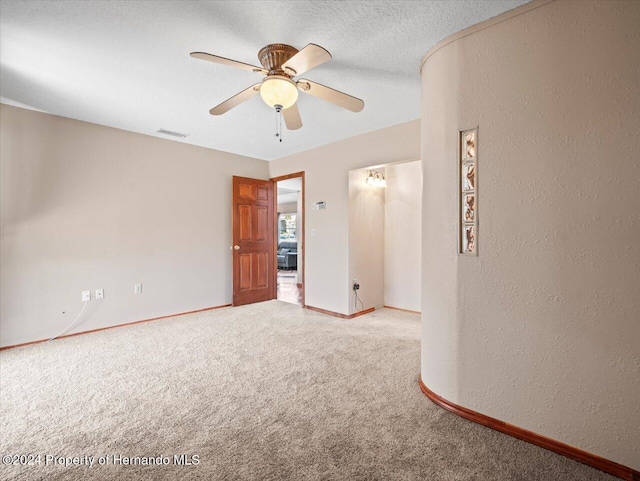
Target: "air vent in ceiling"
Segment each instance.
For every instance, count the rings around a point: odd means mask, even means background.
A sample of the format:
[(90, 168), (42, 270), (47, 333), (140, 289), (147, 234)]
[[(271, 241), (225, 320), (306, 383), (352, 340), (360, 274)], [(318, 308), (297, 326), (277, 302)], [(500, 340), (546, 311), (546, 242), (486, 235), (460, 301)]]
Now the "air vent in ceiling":
[(163, 129), (159, 129), (157, 132), (162, 134), (176, 137), (181, 138), (186, 138), (187, 136), (186, 134), (170, 131)]

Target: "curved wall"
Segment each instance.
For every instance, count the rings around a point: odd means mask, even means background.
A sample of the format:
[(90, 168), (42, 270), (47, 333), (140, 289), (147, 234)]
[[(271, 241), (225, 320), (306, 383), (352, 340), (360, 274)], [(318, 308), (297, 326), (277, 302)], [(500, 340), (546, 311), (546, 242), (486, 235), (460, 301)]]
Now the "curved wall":
[[(423, 309), (422, 380), (432, 391), (459, 405), (574, 446), (636, 469), (640, 468), (640, 168), (640, 27), (640, 2), (558, 1), (531, 5), (463, 33), (428, 56), (422, 67), (423, 247)], [(457, 131), (479, 125), (478, 193), (478, 257), (457, 256)]]

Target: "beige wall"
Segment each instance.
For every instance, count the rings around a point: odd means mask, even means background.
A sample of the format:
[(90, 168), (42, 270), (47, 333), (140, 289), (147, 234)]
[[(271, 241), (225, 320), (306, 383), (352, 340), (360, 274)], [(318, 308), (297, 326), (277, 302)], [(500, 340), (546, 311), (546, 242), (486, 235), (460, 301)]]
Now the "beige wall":
[(297, 202), (290, 202), (286, 203), (282, 203), (277, 205), (277, 212), (280, 213), (296, 213), (297, 211)]
[(421, 248), (422, 166), (420, 160), (386, 165), (375, 169), (384, 175), (387, 181), (387, 188), (368, 187), (366, 180), (369, 168), (349, 171), (349, 245), (350, 281), (357, 279), (360, 286), (358, 294), (362, 303), (356, 307), (355, 296), (351, 291), (350, 313), (371, 307), (380, 308), (386, 305), (399, 308), (420, 311), (421, 299)]
[[(431, 55), (422, 68), (422, 149), (424, 173), (423, 230), (423, 337), (422, 378), (433, 391), (455, 403), (633, 467), (640, 468), (640, 279), (639, 218), (640, 168), (637, 146), (640, 118), (639, 74), (640, 70), (640, 2), (555, 1), (452, 42)], [(479, 257), (457, 256), (457, 131), (479, 125), (478, 195)]]
[[(384, 305), (384, 279), (385, 198), (385, 188), (367, 186), (366, 181), (368, 169), (359, 169), (349, 172), (349, 276), (351, 283), (349, 314), (368, 309), (372, 307), (381, 309)], [(355, 278), (360, 286), (357, 294), (361, 302), (357, 302), (355, 293), (352, 288)], [(381, 172), (385, 169), (377, 169)]]
[[(268, 163), (262, 161), (3, 105), (0, 109), (1, 215), (1, 306), (0, 341), (3, 346), (52, 336), (69, 324), (81, 310), (81, 290), (101, 288), (105, 289), (105, 299), (91, 301), (74, 332), (224, 304), (231, 302), (230, 223), (232, 174), (268, 179)], [(143, 295), (134, 295), (134, 283), (143, 283)]]
[[(349, 274), (349, 241), (348, 232), (349, 210), (349, 170), (400, 161), (418, 159), (420, 151), (420, 121), (416, 120), (358, 136), (269, 162), (270, 177), (274, 177), (305, 170), (306, 218), (306, 233), (305, 300), (308, 305), (346, 314), (350, 312), (351, 280)], [(327, 210), (312, 210), (313, 203), (326, 200)]]
[(418, 161), (388, 165), (385, 169), (387, 184), (385, 191), (384, 236), (384, 305), (416, 311), (421, 311), (421, 279), (422, 235), (421, 231), (422, 199), (422, 163)]

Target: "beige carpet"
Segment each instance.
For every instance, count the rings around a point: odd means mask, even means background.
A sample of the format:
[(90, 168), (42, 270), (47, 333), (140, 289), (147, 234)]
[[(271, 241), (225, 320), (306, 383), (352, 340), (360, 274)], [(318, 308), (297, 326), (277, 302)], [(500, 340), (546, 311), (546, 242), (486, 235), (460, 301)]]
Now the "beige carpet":
[[(386, 309), (352, 320), (337, 319), (276, 301), (249, 306), (227, 308), (106, 331), (0, 352), (1, 453), (95, 457), (93, 467), (48, 465), (22, 466), (0, 466), (1, 479), (78, 479), (345, 480), (595, 480), (614, 479), (597, 470), (460, 418), (431, 403), (418, 389), (420, 316)], [(113, 455), (124, 457), (168, 457), (169, 466), (113, 465)], [(174, 454), (197, 455), (200, 464), (189, 466), (174, 465)], [(98, 465), (98, 457), (110, 455), (105, 466)]]

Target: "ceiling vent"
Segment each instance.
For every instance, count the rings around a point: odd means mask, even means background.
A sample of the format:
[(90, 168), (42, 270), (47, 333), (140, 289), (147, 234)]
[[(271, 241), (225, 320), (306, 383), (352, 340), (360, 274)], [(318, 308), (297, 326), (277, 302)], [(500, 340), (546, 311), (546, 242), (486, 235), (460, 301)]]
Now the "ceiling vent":
[(157, 132), (162, 134), (180, 138), (186, 138), (188, 134), (184, 134), (176, 132), (170, 131), (163, 129), (159, 129)]

